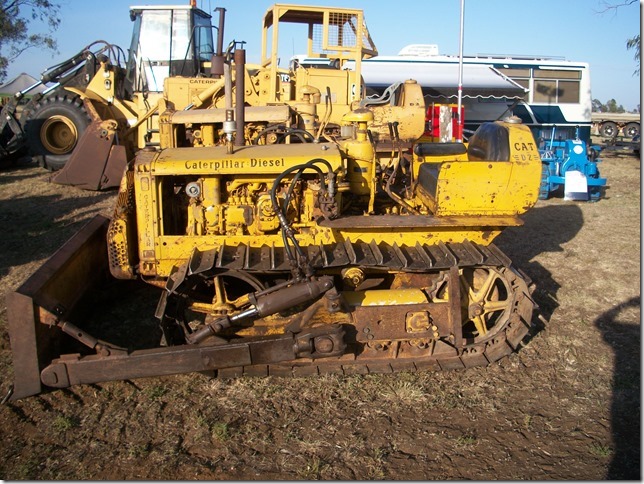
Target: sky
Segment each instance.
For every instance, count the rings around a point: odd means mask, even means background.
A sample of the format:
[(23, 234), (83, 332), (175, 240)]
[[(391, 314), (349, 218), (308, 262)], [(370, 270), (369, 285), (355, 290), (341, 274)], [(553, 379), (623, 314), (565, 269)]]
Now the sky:
[[(480, 53), (561, 57), (571, 61), (590, 63), (592, 97), (604, 103), (613, 98), (629, 112), (640, 104), (640, 75), (633, 75), (636, 68), (633, 51), (626, 48), (626, 41), (641, 32), (641, 11), (639, 2), (606, 11), (607, 5), (621, 4), (626, 0), (464, 0), (464, 55), (474, 55)], [(380, 55), (395, 55), (407, 44), (438, 44), (440, 54), (457, 55), (459, 50), (460, 0), (304, 0), (300, 1), (242, 0), (197, 0), (197, 6), (210, 13), (218, 6), (226, 9), (224, 45), (232, 40), (245, 41), (247, 63), (258, 63), (261, 51), (261, 21), (266, 10), (274, 3), (290, 3), (357, 8), (363, 10), (368, 28)], [(102, 40), (121, 46), (126, 52), (130, 42), (132, 23), (129, 18), (129, 7), (135, 5), (167, 5), (188, 4), (188, 0), (151, 0), (138, 2), (130, 0), (59, 0), (61, 23), (55, 35), (58, 41), (58, 54), (36, 49), (28, 50), (9, 66), (7, 81), (24, 72), (38, 78), (43, 70), (70, 57), (95, 40)], [(306, 52), (305, 46), (298, 50), (295, 43), (288, 55)], [(216, 13), (212, 23), (219, 24)], [(282, 48), (286, 39), (280, 37)]]

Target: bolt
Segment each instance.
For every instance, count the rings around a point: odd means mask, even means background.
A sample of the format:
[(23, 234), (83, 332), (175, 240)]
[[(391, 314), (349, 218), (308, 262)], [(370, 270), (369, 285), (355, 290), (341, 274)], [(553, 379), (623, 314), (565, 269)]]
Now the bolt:
[(484, 309), (481, 304), (476, 303), (478, 304), (471, 304), (469, 308), (469, 311), (470, 317), (479, 316), (483, 314), (484, 313)]
[(323, 337), (318, 337), (314, 339), (315, 348), (318, 352), (323, 353), (329, 353), (333, 350), (334, 346), (333, 340), (327, 336), (321, 336)]

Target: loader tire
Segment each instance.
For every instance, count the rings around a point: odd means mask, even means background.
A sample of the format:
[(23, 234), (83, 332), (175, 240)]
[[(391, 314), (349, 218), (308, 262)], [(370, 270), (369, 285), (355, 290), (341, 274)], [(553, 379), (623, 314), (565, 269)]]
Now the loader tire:
[(90, 118), (86, 111), (80, 98), (72, 95), (57, 94), (43, 98), (31, 109), (25, 122), (24, 128), (30, 154), (39, 165), (51, 171), (61, 170), (69, 159), (80, 137), (90, 123)]

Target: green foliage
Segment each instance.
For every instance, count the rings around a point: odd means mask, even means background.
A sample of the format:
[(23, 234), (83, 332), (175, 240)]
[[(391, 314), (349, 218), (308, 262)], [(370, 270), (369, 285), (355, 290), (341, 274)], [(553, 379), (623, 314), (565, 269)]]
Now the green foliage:
[(613, 450), (610, 446), (596, 443), (591, 444), (591, 453), (597, 456), (602, 457), (608, 457), (612, 455), (613, 451)]
[(640, 36), (638, 33), (635, 37), (628, 39), (626, 45), (629, 50), (634, 48), (635, 52), (634, 59), (637, 63), (637, 67), (633, 75), (640, 75)]
[(601, 103), (598, 99), (592, 99), (592, 112), (611, 113), (625, 113), (626, 111), (622, 104), (618, 105), (616, 99), (611, 99), (605, 104)]
[(153, 400), (157, 400), (164, 396), (168, 391), (164, 386), (160, 385), (153, 385), (155, 386), (148, 387), (144, 390), (145, 394), (151, 399)]
[(52, 427), (59, 433), (64, 432), (78, 426), (79, 425), (79, 421), (77, 417), (72, 417), (63, 415), (59, 415), (54, 418), (52, 423)]
[(222, 422), (217, 422), (212, 425), (211, 431), (212, 435), (216, 440), (221, 441), (225, 441), (229, 439), (229, 430), (227, 424)]
[[(33, 47), (44, 48), (57, 53), (57, 44), (52, 35), (60, 24), (59, 13), (60, 8), (58, 4), (49, 0), (0, 0), (0, 83), (6, 78), (8, 66), (22, 53), (29, 48)], [(44, 24), (49, 31), (45, 33), (30, 33), (34, 23)]]
[(474, 445), (477, 441), (477, 438), (473, 435), (469, 434), (465, 434), (467, 435), (459, 436), (456, 440), (456, 445), (459, 447), (466, 447)]

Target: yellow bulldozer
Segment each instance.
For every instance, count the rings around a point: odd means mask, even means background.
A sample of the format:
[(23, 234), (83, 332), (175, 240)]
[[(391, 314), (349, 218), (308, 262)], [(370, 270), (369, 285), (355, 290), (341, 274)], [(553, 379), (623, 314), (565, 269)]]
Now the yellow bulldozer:
[[(167, 77), (157, 109), (159, 145), (139, 149), (123, 173), (112, 218), (95, 217), (7, 299), (9, 329), (15, 368), (14, 400), (54, 389), (104, 381), (196, 372), (224, 378), (240, 376), (339, 374), (454, 369), (486, 365), (514, 351), (529, 331), (535, 306), (530, 296), (530, 282), (492, 242), (505, 227), (522, 225), (519, 216), (537, 203), (542, 163), (530, 130), (513, 119), (483, 124), (468, 142), (424, 143), (425, 105), (419, 85), (405, 78), (377, 98), (365, 97), (359, 69), (360, 59), (375, 53), (361, 10), (276, 4), (264, 14), (262, 59), (259, 65), (245, 64), (245, 49), (233, 47), (224, 56), (221, 77)], [(130, 290), (133, 283), (156, 288), (160, 295), (153, 315), (160, 335), (153, 345), (132, 339), (125, 345), (110, 339), (120, 320), (93, 326), (85, 302), (105, 291), (105, 278)], [(282, 23), (299, 23), (307, 28), (309, 56), (320, 63), (278, 68), (278, 29)], [(354, 70), (342, 69), (347, 58), (357, 62)], [(111, 297), (109, 308), (119, 306), (120, 297)]]

